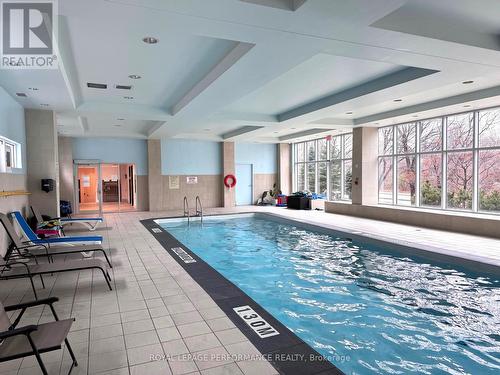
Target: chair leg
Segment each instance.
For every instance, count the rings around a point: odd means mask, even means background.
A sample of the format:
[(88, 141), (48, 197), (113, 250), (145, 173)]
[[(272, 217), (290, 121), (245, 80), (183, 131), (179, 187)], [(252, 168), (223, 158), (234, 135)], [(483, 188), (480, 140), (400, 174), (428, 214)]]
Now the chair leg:
[(37, 295), (36, 290), (32, 276), (30, 275), (29, 277), (33, 292), (34, 292), (35, 300), (38, 300), (38, 296)]
[(40, 355), (32, 339), (28, 334), (27, 337), (33, 350), (34, 354), (35, 355), (42, 372), (43, 375), (48, 375), (48, 373)]
[(40, 278), (43, 289), (45, 289), (44, 279), (43, 278), (41, 274), (40, 275), (39, 274)]
[(107, 255), (105, 250), (102, 250), (104, 256), (110, 268), (112, 268), (113, 267)]
[[(71, 357), (73, 362), (73, 364), (75, 367), (78, 366), (78, 363), (73, 352), (71, 347), (67, 338), (66, 337), (65, 342), (66, 346)], [(70, 373), (71, 371), (72, 367), (71, 369), (70, 367)]]
[[(108, 273), (104, 269), (100, 268), (107, 283), (109, 288), (109, 290), (113, 290), (110, 283), (111, 279)], [(108, 278), (109, 276), (109, 280)]]

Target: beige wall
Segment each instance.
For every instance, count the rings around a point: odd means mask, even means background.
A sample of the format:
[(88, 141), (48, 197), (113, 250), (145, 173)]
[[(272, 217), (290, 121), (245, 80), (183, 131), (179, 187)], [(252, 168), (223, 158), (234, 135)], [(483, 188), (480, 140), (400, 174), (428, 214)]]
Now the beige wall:
[(136, 209), (140, 211), (149, 211), (149, 189), (148, 176), (140, 175), (136, 175), (136, 186), (137, 192), (136, 196), (137, 198), (136, 205)]
[(273, 185), (277, 182), (278, 178), (278, 174), (253, 174), (253, 204), (256, 204), (258, 199), (261, 197), (264, 191), (268, 191), (273, 189)]
[(149, 201), (148, 205), (150, 211), (160, 211), (163, 207), (162, 185), (161, 164), (161, 141), (156, 139), (148, 140), (148, 175)]
[(463, 214), (443, 211), (429, 212), (429, 210), (415, 210), (393, 207), (355, 205), (346, 203), (326, 202), (325, 207), (325, 211), (331, 213), (343, 214), (410, 225), (463, 233), (500, 238), (500, 217), (496, 217), (483, 215), (482, 217), (464, 216)]
[(278, 156), (279, 188), (283, 194), (288, 195), (292, 193), (292, 157), (291, 153), (292, 145), (288, 144), (280, 143), (278, 146)]
[(163, 210), (182, 209), (184, 196), (188, 197), (188, 203), (192, 212), (194, 212), (195, 206), (195, 200), (196, 196), (200, 197), (202, 204), (204, 208), (213, 207), (222, 207), (222, 175), (197, 175), (198, 180), (198, 184), (187, 184), (186, 179), (187, 175), (179, 175), (179, 189), (169, 189), (169, 176), (165, 175), (162, 178), (162, 182)]
[[(21, 196), (0, 197), (0, 212), (6, 214), (7, 214), (13, 211), (21, 211), (25, 217), (30, 214), (28, 204), (28, 196), (25, 195)], [(22, 174), (0, 173), (0, 191), (13, 191), (18, 190), (27, 191), (27, 179), (26, 175)], [(0, 223), (0, 254), (4, 254), (9, 243), (6, 235)]]
[[(32, 193), (29, 198), (30, 204), (35, 205), (41, 213), (51, 216), (59, 216), (59, 188), (58, 183), (59, 179), (58, 148), (57, 134), (55, 118), (55, 113), (50, 111), (25, 109), (25, 117), (26, 133), (28, 190)], [(54, 190), (48, 193), (41, 190), (41, 180), (46, 178), (55, 180), (55, 185)]]
[[(235, 162), (235, 147), (234, 142), (222, 142), (223, 172), (223, 176), (232, 175), (236, 175)], [(227, 188), (224, 186), (222, 191), (223, 199), (223, 207), (235, 207), (235, 190)]]

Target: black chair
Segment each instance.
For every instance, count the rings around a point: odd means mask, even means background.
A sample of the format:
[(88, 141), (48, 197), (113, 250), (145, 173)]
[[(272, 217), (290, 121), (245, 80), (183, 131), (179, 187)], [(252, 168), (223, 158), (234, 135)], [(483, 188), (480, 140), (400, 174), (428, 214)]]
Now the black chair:
[[(72, 364), (68, 373), (69, 374), (78, 364), (68, 340), (67, 336), (75, 319), (59, 320), (53, 304), (59, 300), (55, 297), (19, 304), (4, 307), (0, 301), (0, 362), (4, 362), (35, 355), (41, 370), (44, 375), (48, 373), (40, 354), (52, 351), (60, 350), (64, 341), (72, 360)], [(29, 308), (42, 305), (49, 305), (55, 320), (56, 321), (35, 325), (30, 325), (17, 327), (25, 311)], [(21, 310), (20, 312), (12, 324), (6, 312)]]

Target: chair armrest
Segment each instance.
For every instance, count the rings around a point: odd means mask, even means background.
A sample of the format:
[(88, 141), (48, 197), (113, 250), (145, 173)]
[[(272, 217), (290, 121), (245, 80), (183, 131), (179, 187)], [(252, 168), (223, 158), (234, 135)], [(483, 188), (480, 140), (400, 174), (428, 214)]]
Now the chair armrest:
[(38, 327), (35, 325), (30, 325), (5, 331), (4, 332), (0, 332), (0, 340), (2, 340), (9, 337), (16, 336), (21, 334), (28, 335), (32, 332), (37, 330)]
[(14, 305), (5, 306), (5, 311), (13, 311), (17, 310), (24, 309), (41, 305), (51, 305), (59, 300), (57, 297), (50, 297), (44, 299), (36, 300), (18, 304)]

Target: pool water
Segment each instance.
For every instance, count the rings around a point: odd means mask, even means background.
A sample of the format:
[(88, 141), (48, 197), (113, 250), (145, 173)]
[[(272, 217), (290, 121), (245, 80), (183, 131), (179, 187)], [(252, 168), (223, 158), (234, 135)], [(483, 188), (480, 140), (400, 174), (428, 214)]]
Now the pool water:
[(204, 224), (194, 223), (188, 228), (186, 223), (160, 223), (163, 227), (196, 254), (235, 284), (291, 330), (347, 374), (400, 374), (413, 373), (436, 374), (500, 374), (500, 283), (498, 279), (486, 276), (470, 275), (451, 266), (446, 267), (420, 262), (387, 249), (379, 249), (343, 238), (303, 229), (292, 224), (254, 216), (221, 220), (205, 219)]

